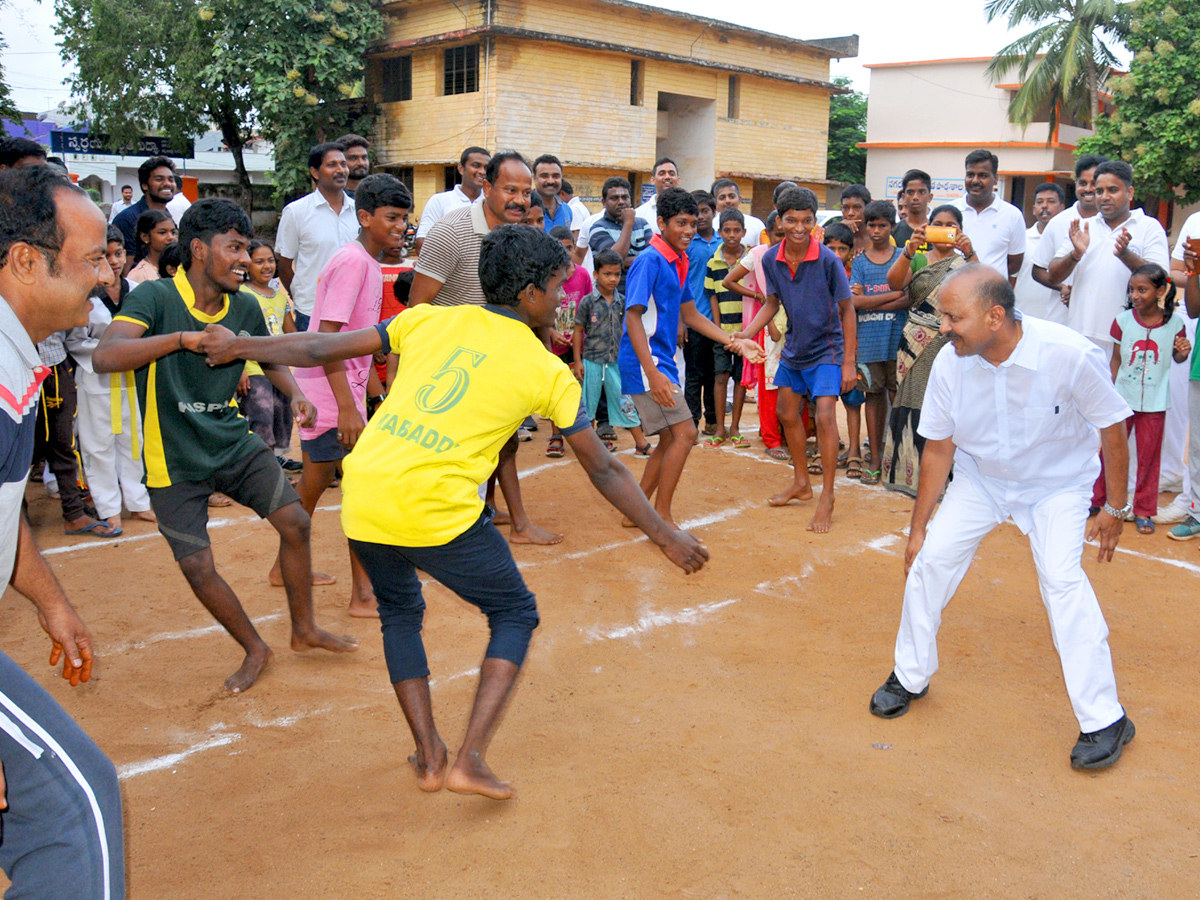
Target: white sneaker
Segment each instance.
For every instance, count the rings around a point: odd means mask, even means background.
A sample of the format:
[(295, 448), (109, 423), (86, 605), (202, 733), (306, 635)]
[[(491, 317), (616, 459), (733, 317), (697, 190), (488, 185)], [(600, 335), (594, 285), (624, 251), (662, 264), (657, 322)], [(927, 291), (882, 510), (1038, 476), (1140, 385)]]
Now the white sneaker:
[(532, 440), (532, 435), (529, 429), (520, 426), (517, 430), (518, 442), (526, 442)]
[(1158, 524), (1174, 524), (1182, 522), (1186, 520), (1190, 514), (1189, 506), (1185, 503), (1180, 505), (1182, 495), (1170, 504), (1159, 508), (1157, 515), (1152, 517), (1152, 521)]

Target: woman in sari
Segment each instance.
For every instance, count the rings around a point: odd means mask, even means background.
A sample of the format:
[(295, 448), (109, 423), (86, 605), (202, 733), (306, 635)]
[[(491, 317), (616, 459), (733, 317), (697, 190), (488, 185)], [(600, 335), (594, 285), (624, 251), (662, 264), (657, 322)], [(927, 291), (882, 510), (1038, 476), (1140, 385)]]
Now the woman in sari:
[(920, 454), (925, 442), (918, 432), (922, 403), (930, 372), (935, 358), (948, 341), (940, 332), (942, 314), (938, 299), (941, 284), (952, 270), (977, 260), (968, 237), (963, 233), (961, 212), (953, 206), (943, 205), (934, 210), (930, 218), (930, 226), (952, 228), (958, 233), (954, 243), (927, 243), (925, 227), (917, 228), (887, 275), (889, 286), (893, 291), (908, 287), (912, 303), (907, 324), (903, 330), (897, 357), (898, 388), (886, 432), (882, 466), (882, 480), (886, 488), (916, 496), (919, 477)]

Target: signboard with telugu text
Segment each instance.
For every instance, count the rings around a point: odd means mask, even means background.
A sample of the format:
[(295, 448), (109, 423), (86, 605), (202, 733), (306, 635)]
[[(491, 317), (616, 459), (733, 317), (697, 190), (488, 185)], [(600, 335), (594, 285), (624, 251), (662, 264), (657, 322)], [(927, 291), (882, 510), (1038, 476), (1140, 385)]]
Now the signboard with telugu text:
[(136, 147), (116, 148), (110, 146), (106, 135), (100, 135), (83, 132), (55, 131), (50, 134), (52, 152), (56, 154), (70, 153), (111, 156), (150, 157), (159, 156), (194, 159), (194, 141), (188, 140), (183, 148), (173, 146), (165, 137), (145, 136), (138, 139)]

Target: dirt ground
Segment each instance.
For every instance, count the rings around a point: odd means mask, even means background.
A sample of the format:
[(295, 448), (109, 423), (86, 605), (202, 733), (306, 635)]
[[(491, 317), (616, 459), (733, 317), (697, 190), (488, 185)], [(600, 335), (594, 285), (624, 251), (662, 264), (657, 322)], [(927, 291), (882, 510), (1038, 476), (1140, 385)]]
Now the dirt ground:
[[(278, 654), (273, 666), (247, 695), (223, 696), (221, 683), (240, 663), (238, 648), (198, 604), (153, 526), (130, 521), (120, 542), (62, 536), (58, 509), (37, 484), (28, 489), (40, 543), (95, 637), (100, 660), (91, 684), (71, 690), (46, 667), (47, 644), (26, 601), (10, 592), (0, 612), (4, 649), (51, 691), (110, 756), (123, 776), (129, 898), (357, 897), (622, 898), (1057, 897), (1168, 898), (1195, 896), (1200, 877), (1196, 688), (1198, 545), (1125, 531), (1118, 560), (1101, 567), (1088, 547), (1086, 562), (1106, 612), (1122, 699), (1139, 732), (1117, 767), (1095, 775), (1071, 771), (1067, 756), (1077, 736), (1025, 541), (1011, 524), (990, 535), (946, 615), (940, 643), (942, 666), (928, 696), (895, 722), (869, 716), (867, 699), (888, 674), (903, 588), (902, 558), (910, 500), (838, 477), (834, 532), (822, 537), (805, 532), (811, 508), (768, 509), (764, 499), (786, 481), (789, 470), (753, 450), (694, 449), (677, 498), (676, 515), (707, 541), (713, 561), (703, 572), (686, 578), (600, 499), (573, 458), (546, 460), (543, 428), (519, 455), (526, 501), (537, 523), (567, 534), (558, 548), (516, 547), (516, 556), (539, 601), (542, 623), (488, 761), (520, 790), (515, 802), (420, 792), (405, 761), (412, 745), (386, 676), (377, 624), (345, 616), (349, 567), (335, 508), (314, 516), (314, 562), (343, 581), (316, 591), (318, 622), (363, 641), (355, 656), (299, 655), (290, 652), (284, 595), (264, 578), (277, 544), (271, 528), (240, 507), (214, 511), (213, 545), (219, 567)], [(482, 615), (437, 585), (430, 585), (425, 633), (439, 725), (452, 748), (463, 733), (486, 635)], [(621, 458), (637, 473), (641, 467), (624, 435)]]

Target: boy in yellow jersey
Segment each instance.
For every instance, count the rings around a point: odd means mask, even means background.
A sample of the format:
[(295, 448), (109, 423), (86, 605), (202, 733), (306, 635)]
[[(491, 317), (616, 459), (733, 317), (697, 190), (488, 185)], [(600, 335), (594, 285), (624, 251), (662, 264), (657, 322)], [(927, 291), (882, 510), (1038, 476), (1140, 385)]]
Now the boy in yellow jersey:
[[(249, 260), (247, 249), (252, 232), (249, 216), (233, 201), (208, 197), (192, 205), (180, 219), (179, 234), (183, 265), (173, 278), (145, 282), (130, 292), (92, 354), (95, 373), (134, 371), (143, 422), (143, 450), (151, 505), (160, 529), (196, 596), (246, 652), (243, 664), (224, 684), (234, 694), (249, 688), (271, 659), (271, 652), (250, 621), (232, 589), (217, 572), (207, 532), (207, 500), (212, 491), (220, 491), (257, 512), (279, 532), (284, 581), (292, 623), (291, 647), (299, 651), (315, 647), (342, 652), (358, 649), (354, 638), (339, 638), (316, 627), (313, 617), (309, 518), (271, 452), (253, 432), (232, 401), (244, 366), (208, 367), (195, 351), (207, 323), (220, 322), (238, 332), (267, 335), (267, 327), (258, 302), (241, 288)], [(315, 413), (286, 368), (265, 366), (264, 373), (290, 400), (298, 418), (310, 421)]]
[[(493, 775), (483, 758), (488, 738), (514, 683), (538, 620), (537, 606), (478, 491), (495, 467), (500, 449), (530, 412), (552, 419), (600, 492), (649, 536), (671, 561), (688, 573), (701, 569), (709, 553), (693, 535), (671, 529), (654, 511), (630, 473), (600, 442), (580, 405), (581, 388), (569, 369), (545, 348), (531, 329), (554, 326), (569, 258), (559, 241), (525, 225), (504, 225), (483, 239), (478, 272), (488, 306), (416, 307), (374, 328), (331, 334), (308, 333), (270, 337), (237, 337), (220, 326), (210, 326), (201, 348), (213, 366), (244, 358), (284, 365), (314, 366), (382, 350), (400, 356), (393, 387), (344, 463), (342, 526), (370, 577), (378, 600), (388, 673), (417, 745), (411, 760), (423, 791), (449, 790), (503, 799), (514, 796), (513, 788)], [(424, 609), (418, 567), (486, 613), (491, 634), (466, 735), (453, 765), (433, 723), (428, 681), (429, 671), (420, 634)]]

